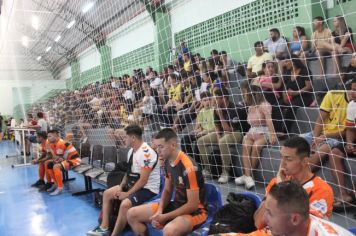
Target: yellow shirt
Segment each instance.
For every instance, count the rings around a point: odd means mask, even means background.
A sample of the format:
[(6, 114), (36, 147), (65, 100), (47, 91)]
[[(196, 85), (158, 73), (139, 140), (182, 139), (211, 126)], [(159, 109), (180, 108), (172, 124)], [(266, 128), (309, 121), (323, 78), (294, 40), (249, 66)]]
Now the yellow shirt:
[(252, 69), (253, 74), (254, 73), (257, 73), (262, 70), (262, 65), (265, 61), (269, 61), (273, 60), (272, 56), (268, 53), (266, 51), (263, 55), (259, 56), (253, 55), (248, 61), (247, 69)]
[(324, 43), (331, 43), (331, 41), (332, 35), (330, 30), (325, 28), (322, 32), (316, 31), (313, 33), (312, 38), (312, 42), (316, 44), (315, 45), (317, 49), (321, 49), (325, 48)]
[(327, 93), (324, 98), (320, 107), (320, 110), (327, 112), (329, 115), (328, 119), (324, 122), (323, 134), (335, 133), (336, 132), (341, 132), (343, 131), (345, 127), (346, 117), (346, 112), (348, 104), (346, 92), (341, 90), (332, 90)]
[(182, 85), (180, 82), (179, 84), (173, 85), (169, 88), (169, 99), (171, 99), (177, 102), (180, 102), (181, 100)]
[(183, 67), (186, 72), (191, 72), (192, 70), (191, 64), (191, 60), (189, 60), (185, 62), (184, 63)]
[(214, 120), (214, 109), (211, 108), (209, 109), (202, 108), (198, 114), (197, 116), (197, 120), (199, 124), (200, 124), (204, 131), (205, 130), (211, 130), (215, 127)]

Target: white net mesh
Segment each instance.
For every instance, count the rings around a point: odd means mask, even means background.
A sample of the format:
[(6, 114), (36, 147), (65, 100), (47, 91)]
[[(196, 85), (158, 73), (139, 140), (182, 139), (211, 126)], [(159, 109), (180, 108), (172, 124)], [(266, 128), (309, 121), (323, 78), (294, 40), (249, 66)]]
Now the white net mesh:
[[(43, 88), (39, 92), (44, 95), (35, 102), (32, 94), (13, 105), (18, 105), (17, 119), (24, 115), (19, 107), (32, 103), (25, 113), (45, 112), (47, 120), (52, 128), (59, 128), (63, 135), (72, 133), (76, 142), (122, 147), (123, 127), (129, 124), (141, 124), (145, 131), (144, 138), (148, 143), (157, 131), (164, 127), (173, 127), (178, 132), (182, 149), (199, 162), (207, 174), (211, 173), (213, 182), (219, 186), (222, 193), (245, 190), (234, 183), (234, 179), (244, 174), (252, 177), (256, 185), (250, 190), (264, 195), (264, 187), (278, 172), (280, 160), (279, 148), (288, 137), (313, 132), (317, 136), (326, 135), (335, 139), (328, 141), (329, 146), (315, 147), (313, 155), (316, 165), (322, 159), (324, 163), (314, 170), (333, 187), (337, 201), (342, 196), (354, 197), (355, 162), (353, 158), (344, 158), (341, 165), (334, 166), (335, 155), (345, 155), (336, 151), (331, 155), (330, 147), (336, 147), (337, 143), (354, 145), (354, 128), (345, 128), (347, 105), (348, 101), (355, 97), (352, 92), (346, 93), (345, 89), (356, 76), (356, 58), (352, 30), (356, 30), (355, 1), (268, 0), (248, 1), (155, 1), (93, 1), (91, 6), (89, 1), (33, 1), (6, 2), (3, 12), (14, 29), (2, 26), (2, 36), (8, 31), (14, 39), (2, 41), (1, 52), (5, 65), (16, 65), (26, 72), (15, 75), (20, 79), (27, 77), (31, 79), (55, 78), (63, 81), (56, 90)], [(334, 220), (348, 227), (356, 225), (348, 205), (341, 205), (340, 212), (334, 214)], [(18, 35), (24, 35), (28, 38), (23, 47), (15, 46)], [(26, 19), (39, 18), (37, 31)], [(315, 124), (321, 113), (323, 123)], [(333, 176), (333, 170), (337, 167), (340, 174)], [(354, 156), (350, 150), (348, 156)]]

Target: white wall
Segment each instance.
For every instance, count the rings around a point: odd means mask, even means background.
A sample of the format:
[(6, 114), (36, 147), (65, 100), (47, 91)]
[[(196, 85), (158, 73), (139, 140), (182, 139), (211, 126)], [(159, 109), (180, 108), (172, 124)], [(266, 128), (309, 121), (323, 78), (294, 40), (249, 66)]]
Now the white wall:
[(79, 57), (80, 71), (83, 72), (99, 65), (100, 65), (100, 54), (96, 47), (94, 45), (87, 50), (79, 55)]
[(232, 10), (252, 2), (256, 0), (218, 0), (220, 1), (212, 0), (191, 0), (189, 1), (183, 1), (182, 0), (183, 4), (175, 5), (171, 11), (171, 16), (172, 32), (173, 34), (181, 31), (192, 26)]
[(60, 80), (65, 80), (71, 78), (71, 69), (70, 65), (68, 65), (60, 72), (59, 77)]
[(109, 35), (108, 45), (111, 46), (112, 52), (112, 58), (115, 58), (129, 52), (146, 45), (154, 42), (154, 25), (147, 11), (146, 11), (131, 20), (130, 22), (125, 24)]
[[(54, 89), (65, 89), (65, 80), (32, 80), (34, 81), (26, 80), (0, 80), (1, 85), (0, 88), (0, 110), (1, 114), (5, 114), (12, 115), (14, 105), (15, 106), (19, 104), (13, 104), (13, 97), (12, 88), (17, 87), (31, 87), (31, 98), (27, 98), (31, 101), (29, 102), (34, 102), (46, 94), (50, 91)], [(22, 99), (27, 99), (26, 97)]]

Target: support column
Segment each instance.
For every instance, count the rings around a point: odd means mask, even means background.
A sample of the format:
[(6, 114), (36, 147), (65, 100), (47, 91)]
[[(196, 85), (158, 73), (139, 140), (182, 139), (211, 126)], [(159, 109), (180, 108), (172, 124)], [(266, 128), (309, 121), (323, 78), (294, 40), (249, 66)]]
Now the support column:
[(110, 47), (106, 45), (101, 45), (103, 46), (98, 47), (99, 52), (101, 56), (100, 62), (101, 64), (101, 70), (102, 80), (106, 80), (110, 78), (112, 75), (112, 64), (111, 53), (111, 49)]
[(154, 18), (155, 30), (155, 44), (154, 42), (155, 48), (155, 60), (157, 64), (158, 71), (162, 71), (164, 67), (170, 64), (170, 54), (172, 38), (171, 29), (171, 25), (169, 13), (166, 11), (155, 11), (154, 14), (155, 14)]
[(80, 65), (78, 59), (74, 59), (70, 64), (71, 68), (71, 75), (72, 85), (72, 89), (79, 89), (81, 86), (82, 85), (80, 79)]

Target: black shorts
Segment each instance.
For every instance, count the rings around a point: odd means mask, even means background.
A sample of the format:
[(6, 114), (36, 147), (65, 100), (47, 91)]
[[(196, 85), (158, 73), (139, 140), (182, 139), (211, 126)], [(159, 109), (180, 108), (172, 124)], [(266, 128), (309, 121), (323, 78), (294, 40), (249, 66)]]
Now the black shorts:
[(154, 197), (154, 196), (158, 195), (156, 194), (147, 189), (142, 189), (130, 195), (128, 198), (130, 200), (133, 207), (140, 205), (148, 201)]
[(352, 153), (347, 153), (346, 151), (346, 147), (345, 143), (341, 143), (335, 147), (337, 149), (341, 151), (346, 157), (351, 158), (356, 158), (356, 155)]

